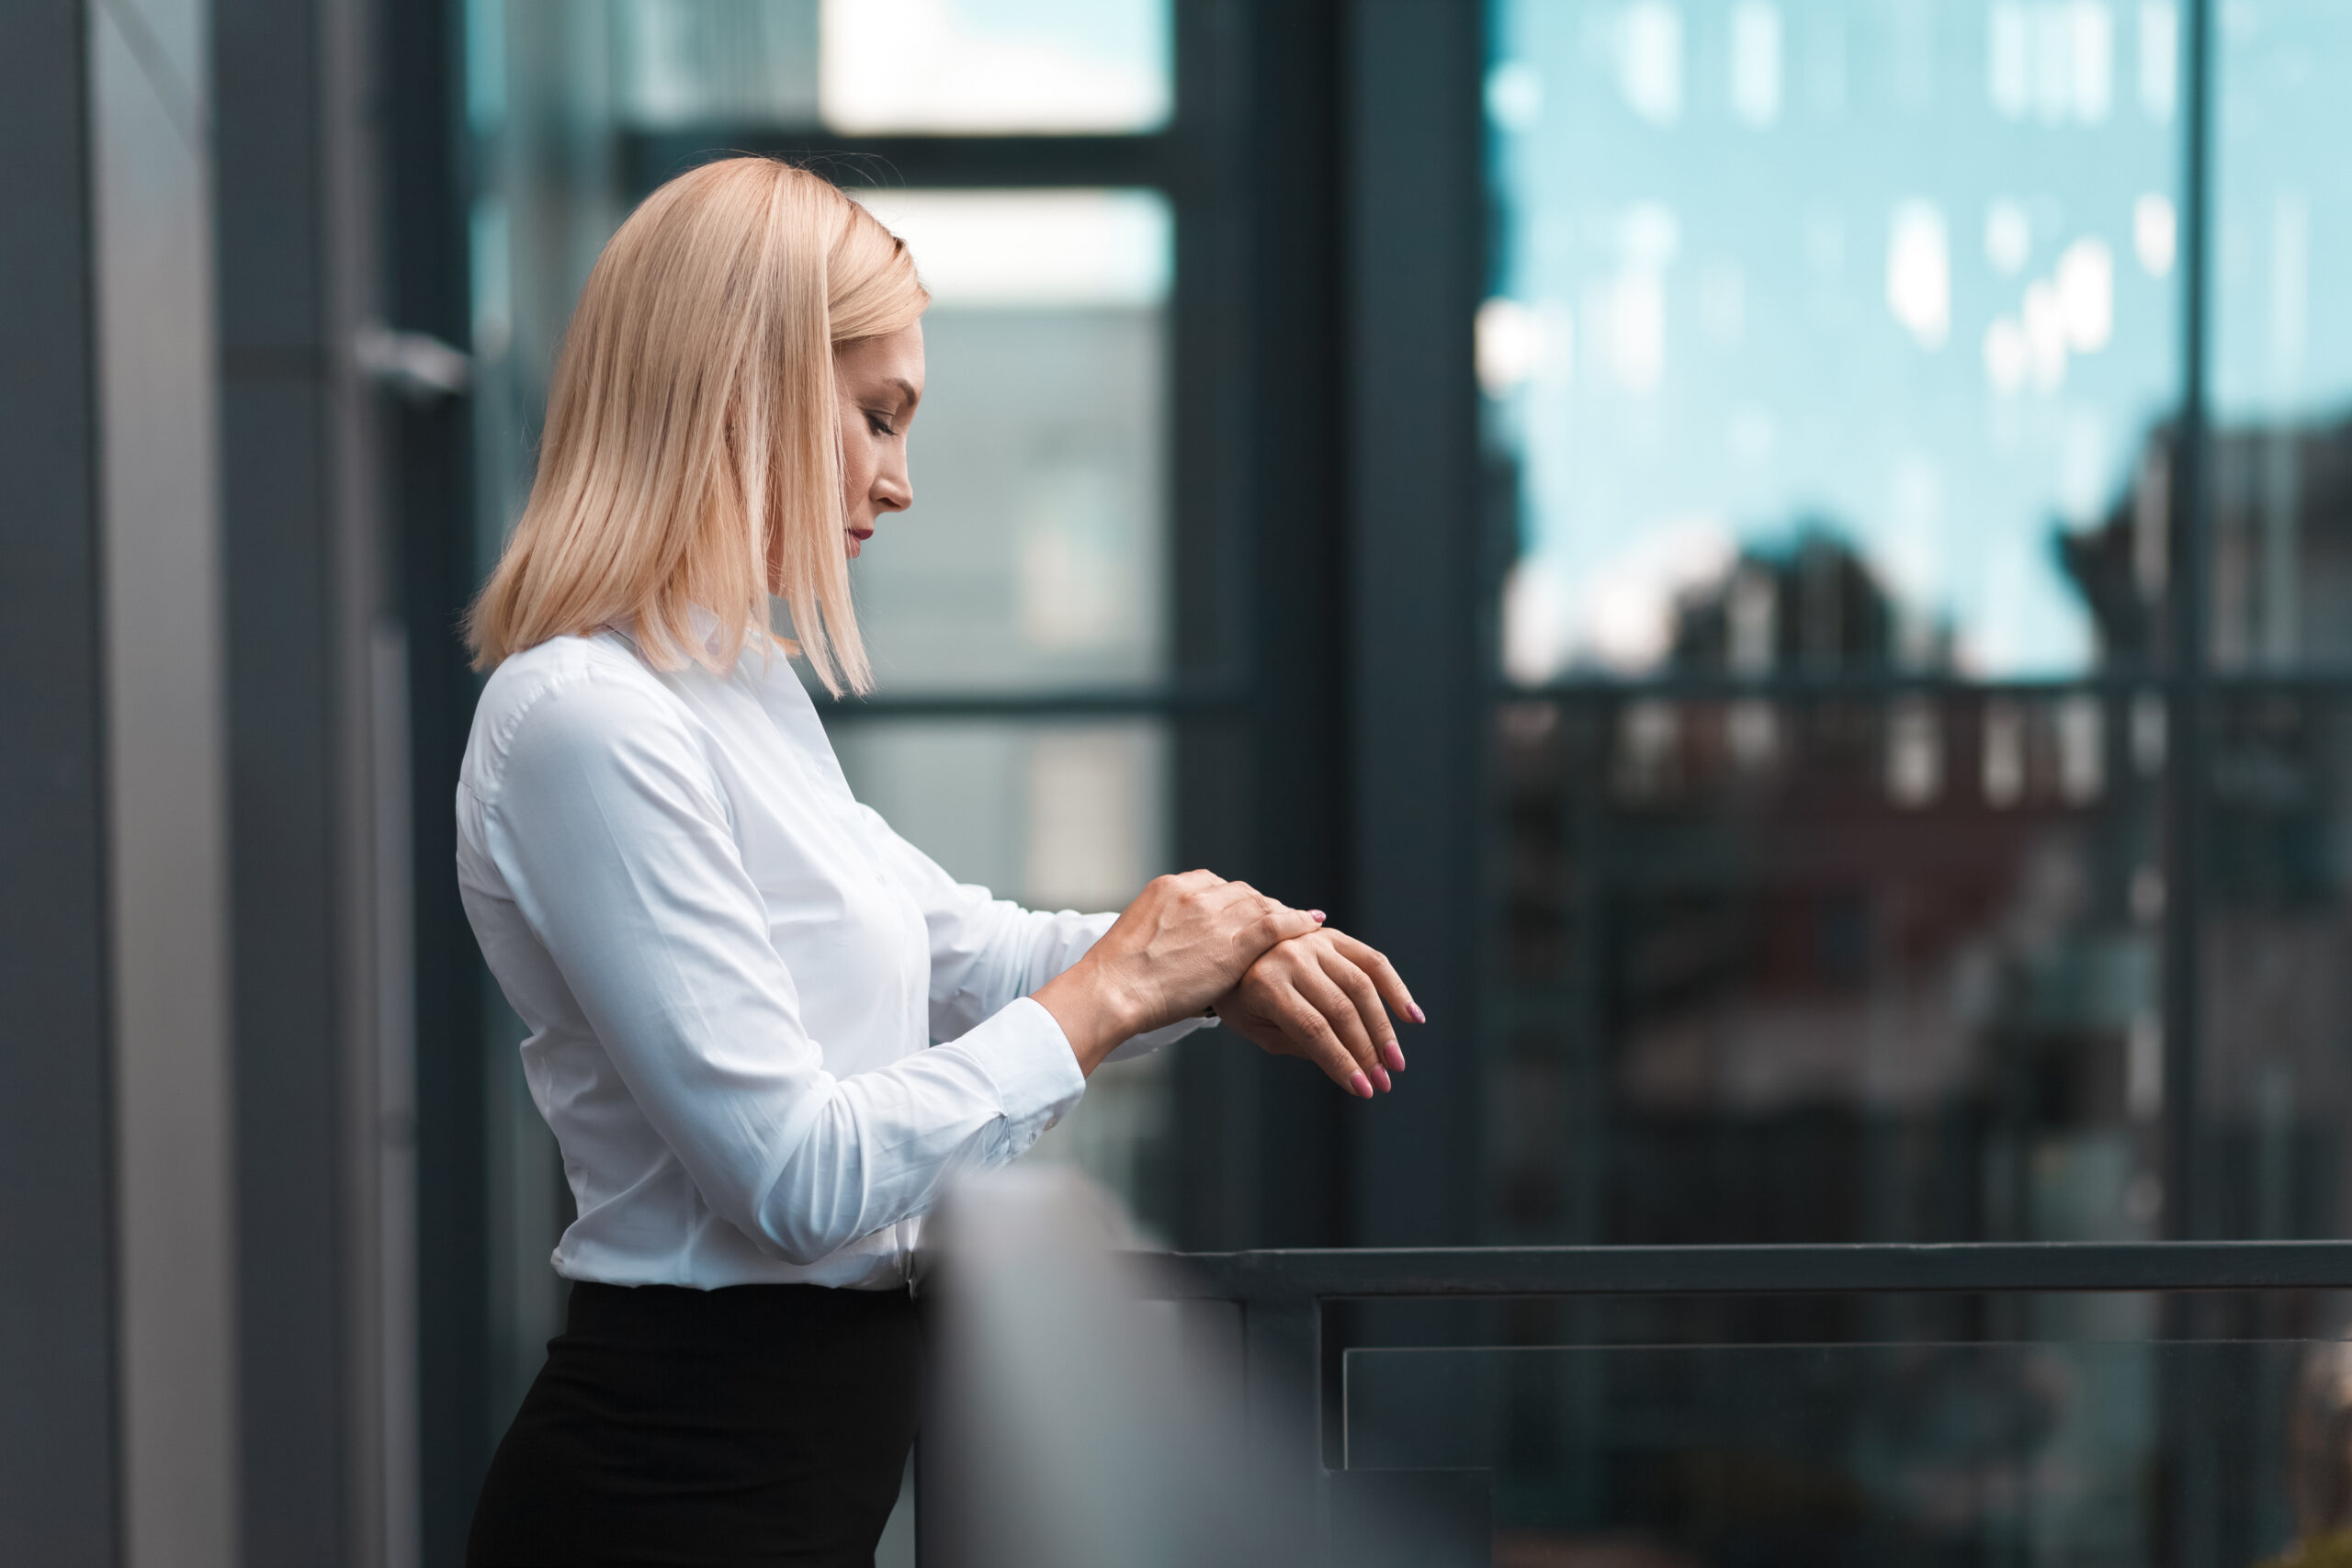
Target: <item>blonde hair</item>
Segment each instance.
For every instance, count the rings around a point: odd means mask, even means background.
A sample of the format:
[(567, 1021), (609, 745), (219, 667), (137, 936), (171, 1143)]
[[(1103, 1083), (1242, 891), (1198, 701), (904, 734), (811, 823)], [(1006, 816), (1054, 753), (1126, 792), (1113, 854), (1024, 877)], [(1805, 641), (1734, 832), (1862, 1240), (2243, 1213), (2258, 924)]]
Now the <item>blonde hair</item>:
[[(870, 690), (872, 677), (853, 610), (846, 560), (841, 449), (832, 351), (837, 344), (903, 330), (929, 303), (903, 243), (824, 178), (771, 159), (739, 157), (706, 164), (669, 181), (646, 199), (605, 246), (582, 292), (552, 380), (539, 464), (526, 510), (469, 615), (468, 638), (478, 670), (557, 636), (587, 634), (610, 624), (631, 628), (656, 666), (675, 669), (690, 660), (722, 673), (769, 625), (771, 592), (788, 607), (799, 651), (829, 692)], [(715, 637), (695, 632), (696, 606), (718, 617)]]

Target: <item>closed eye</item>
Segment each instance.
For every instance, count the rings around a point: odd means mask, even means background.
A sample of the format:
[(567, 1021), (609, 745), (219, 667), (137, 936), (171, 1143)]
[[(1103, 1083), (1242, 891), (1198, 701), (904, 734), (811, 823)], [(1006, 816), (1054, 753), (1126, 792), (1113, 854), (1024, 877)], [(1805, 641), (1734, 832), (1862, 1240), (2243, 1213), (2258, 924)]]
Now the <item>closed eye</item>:
[(888, 414), (869, 409), (866, 413), (870, 430), (877, 436), (893, 437), (899, 434)]

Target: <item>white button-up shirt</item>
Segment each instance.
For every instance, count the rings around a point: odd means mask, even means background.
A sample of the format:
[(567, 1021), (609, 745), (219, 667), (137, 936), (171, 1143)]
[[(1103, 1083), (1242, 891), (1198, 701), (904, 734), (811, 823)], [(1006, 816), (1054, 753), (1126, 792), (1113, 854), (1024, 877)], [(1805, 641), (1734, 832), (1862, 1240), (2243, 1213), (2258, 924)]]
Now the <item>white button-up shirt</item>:
[[(956, 881), (854, 799), (810, 701), (783, 656), (750, 648), (729, 675), (652, 670), (621, 632), (553, 640), (505, 660), (487, 682), (470, 732), (458, 790), (458, 874), (465, 908), (490, 967), (529, 1032), (521, 1048), (530, 1093), (556, 1135), (579, 1213), (553, 1256), (569, 1279), (712, 1288), (766, 1280), (886, 1289), (909, 1278), (919, 1218), (957, 1170), (1013, 1159), (1079, 1100), (1085, 1082), (1057, 1022), (1027, 995), (1082, 955), (1116, 917), (1028, 911)], [(1148, 1048), (1194, 1026), (1187, 1022), (1122, 1046)]]

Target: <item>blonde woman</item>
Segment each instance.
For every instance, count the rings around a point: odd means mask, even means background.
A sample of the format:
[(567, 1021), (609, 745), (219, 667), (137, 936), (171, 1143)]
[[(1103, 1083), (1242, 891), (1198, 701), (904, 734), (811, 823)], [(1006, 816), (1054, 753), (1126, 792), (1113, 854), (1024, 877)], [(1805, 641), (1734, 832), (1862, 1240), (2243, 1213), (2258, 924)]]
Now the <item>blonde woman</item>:
[[(922, 1353), (910, 1289), (919, 1219), (956, 1171), (1014, 1158), (1077, 1102), (1092, 1070), (1116, 1050), (1148, 1048), (1218, 1017), (1265, 1049), (1305, 1056), (1365, 1099), (1405, 1066), (1386, 1010), (1419, 1016), (1384, 958), (1302, 912), (1201, 870), (1157, 880), (1117, 917), (1029, 912), (956, 882), (853, 798), (792, 659), (835, 694), (870, 685), (846, 573), (882, 517), (910, 505), (907, 435), (923, 394), (922, 289), (905, 247), (826, 181), (774, 161), (739, 158), (700, 167), (657, 190), (608, 243), (582, 291), (555, 376), (532, 497), (470, 620), (485, 685), (458, 787), (458, 880), (483, 954), (530, 1034), (521, 1048), (534, 1100), (556, 1134), (579, 1213), (553, 1256), (572, 1288), (566, 1327), (490, 1468), (469, 1548), (471, 1564), (869, 1563), (913, 1436)], [(771, 634), (772, 598), (788, 607), (793, 641)]]

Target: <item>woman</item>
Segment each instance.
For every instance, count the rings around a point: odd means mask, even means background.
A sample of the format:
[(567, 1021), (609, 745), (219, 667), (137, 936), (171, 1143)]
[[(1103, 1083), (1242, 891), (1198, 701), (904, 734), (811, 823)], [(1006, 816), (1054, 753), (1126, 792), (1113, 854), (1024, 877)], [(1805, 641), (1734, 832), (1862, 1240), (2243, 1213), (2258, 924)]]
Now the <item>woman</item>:
[[(567, 1325), (491, 1466), (469, 1548), (473, 1564), (867, 1562), (893, 1501), (915, 1426), (922, 1349), (910, 1292), (918, 1219), (956, 1171), (1013, 1158), (1078, 1100), (1091, 1071), (1120, 1047), (1148, 1048), (1218, 1016), (1265, 1049), (1306, 1056), (1362, 1098), (1405, 1066), (1383, 1002), (1418, 1020), (1408, 992), (1380, 954), (1245, 886), (1199, 871), (1157, 880), (1118, 917), (1028, 912), (954, 880), (853, 799), (790, 658), (800, 657), (831, 693), (869, 686), (846, 571), (882, 516), (910, 505), (905, 440), (925, 385), (920, 317), (928, 300), (903, 245), (821, 178), (770, 161), (740, 158), (701, 167), (660, 188), (614, 235), (583, 288), (553, 384), (534, 492), (469, 625), (478, 664), (491, 670), (460, 773), (458, 873), (468, 912), (489, 964), (530, 1032), (522, 1049), (533, 1097), (557, 1135), (579, 1213), (553, 1256), (572, 1286)], [(769, 633), (772, 595), (788, 607), (795, 641)]]

